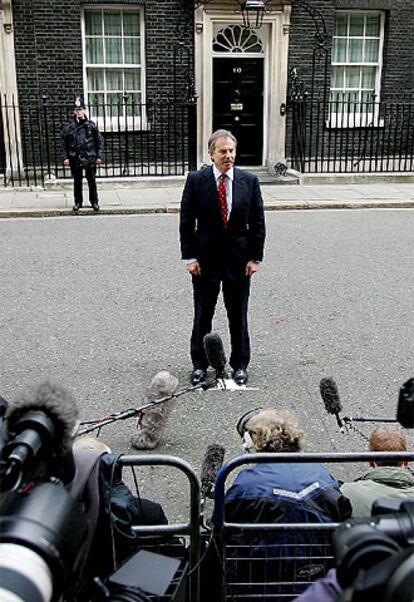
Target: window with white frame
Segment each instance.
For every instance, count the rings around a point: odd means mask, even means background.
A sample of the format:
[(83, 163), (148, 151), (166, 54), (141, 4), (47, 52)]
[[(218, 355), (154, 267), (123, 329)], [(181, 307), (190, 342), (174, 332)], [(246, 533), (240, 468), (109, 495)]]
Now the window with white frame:
[(139, 128), (143, 126), (143, 111), (145, 74), (144, 73), (144, 31), (143, 11), (139, 8), (112, 8), (100, 7), (84, 8), (83, 19), (84, 72), (85, 88), (90, 114), (105, 129), (128, 126)]
[(384, 13), (373, 11), (337, 11), (335, 17), (335, 24), (332, 49), (332, 68), (330, 98), (330, 126), (346, 127), (378, 125), (378, 113), (377, 109), (380, 96), (380, 91), (384, 30)]

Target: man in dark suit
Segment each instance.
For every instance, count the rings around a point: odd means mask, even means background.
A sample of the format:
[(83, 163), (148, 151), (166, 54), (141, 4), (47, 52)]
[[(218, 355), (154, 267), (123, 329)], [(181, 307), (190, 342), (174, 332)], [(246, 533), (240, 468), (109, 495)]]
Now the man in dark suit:
[(258, 271), (262, 260), (265, 235), (265, 223), (262, 197), (257, 177), (234, 167), (237, 141), (228, 130), (217, 130), (210, 138), (208, 147), (213, 166), (189, 174), (182, 197), (180, 224), (180, 233), (182, 257), (192, 278), (194, 294), (194, 320), (191, 341), (191, 356), (194, 368), (191, 377), (192, 384), (197, 384), (205, 379), (208, 363), (203, 344), (204, 335), (211, 331), (214, 312), (221, 285), (229, 324), (231, 343), (230, 364), (233, 370), (233, 378), (237, 384), (246, 384), (248, 377), (246, 370), (250, 359), (250, 345), (247, 316), (251, 276)]

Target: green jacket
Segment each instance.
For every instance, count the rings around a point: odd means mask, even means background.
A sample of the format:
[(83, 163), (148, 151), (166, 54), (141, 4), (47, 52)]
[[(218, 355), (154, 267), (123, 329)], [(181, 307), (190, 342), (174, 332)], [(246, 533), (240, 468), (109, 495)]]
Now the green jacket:
[(353, 508), (352, 517), (366, 517), (371, 515), (371, 510), (373, 502), (380, 498), (399, 497), (397, 498), (414, 497), (414, 475), (409, 468), (389, 466), (382, 466), (373, 468), (353, 482), (343, 484), (340, 489), (343, 494), (350, 499)]

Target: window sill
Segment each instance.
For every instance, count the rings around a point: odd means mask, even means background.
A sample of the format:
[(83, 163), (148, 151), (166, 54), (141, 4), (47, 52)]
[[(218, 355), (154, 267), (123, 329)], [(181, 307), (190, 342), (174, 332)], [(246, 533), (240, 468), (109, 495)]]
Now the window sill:
[(123, 120), (111, 120), (100, 118), (95, 118), (91, 118), (95, 123), (100, 131), (108, 134), (113, 133), (124, 133), (143, 132), (151, 130), (151, 124), (146, 120), (131, 119), (126, 122)]
[(341, 115), (331, 115), (331, 118), (325, 122), (326, 128), (329, 129), (351, 129), (362, 128), (360, 129), (369, 128), (384, 128), (384, 120), (382, 119), (375, 118), (372, 116), (362, 116), (364, 117), (353, 116), (353, 115), (346, 118)]

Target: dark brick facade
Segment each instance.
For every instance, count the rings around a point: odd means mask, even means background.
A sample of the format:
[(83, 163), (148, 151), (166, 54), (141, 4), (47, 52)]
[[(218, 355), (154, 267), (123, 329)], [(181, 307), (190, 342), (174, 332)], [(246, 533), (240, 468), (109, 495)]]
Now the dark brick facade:
[[(325, 22), (330, 41), (333, 31), (335, 10), (383, 10), (385, 14), (385, 36), (382, 78), (382, 93), (386, 95), (393, 94), (398, 96), (404, 94), (414, 94), (414, 4), (405, 0), (307, 0), (309, 5), (320, 12)], [(311, 16), (304, 7), (293, 2), (290, 36), (289, 61), (289, 68), (296, 67), (303, 76), (306, 84), (310, 85), (312, 66), (312, 54), (315, 38), (315, 26)], [(315, 72), (320, 86), (323, 80), (323, 62), (321, 62)], [(331, 44), (329, 40), (329, 56), (328, 65), (330, 62), (330, 52)], [(329, 83), (329, 68), (328, 70), (328, 85)]]
[[(301, 3), (293, 3), (290, 33), (289, 58), (289, 71), (295, 67), (304, 85), (302, 89), (310, 94), (305, 103), (294, 103), (287, 115), (287, 129), (286, 156), (291, 160), (290, 164), (301, 171), (403, 171), (412, 169), (412, 151), (414, 143), (413, 125), (414, 119), (414, 25), (414, 5), (403, 0), (308, 0), (307, 4), (317, 10), (311, 15)], [(365, 122), (369, 127), (346, 127), (342, 118), (342, 127), (328, 127), (330, 110), (325, 101), (329, 98), (332, 37), (336, 10), (380, 10), (385, 12), (385, 22), (381, 89), (380, 106), (368, 104), (362, 110), (373, 114), (378, 109), (378, 119), (367, 118)], [(327, 34), (326, 53), (318, 53), (315, 32), (322, 29), (325, 22)], [(335, 113), (335, 105), (330, 108)]]
[(67, 2), (53, 2), (46, 0), (13, 0), (15, 50), (17, 79), (20, 100), (40, 98), (43, 93), (47, 93), (53, 97), (57, 96), (64, 97), (82, 89), (82, 52), (79, 1)]
[[(57, 156), (59, 127), (67, 118), (67, 106), (74, 92), (83, 92), (83, 66), (81, 28), (82, 6), (118, 4), (143, 7), (145, 18), (145, 67), (146, 95), (144, 101), (166, 107), (165, 99), (176, 99), (181, 103), (186, 99), (189, 83), (194, 75), (194, 45), (193, 30), (194, 4), (192, 0), (114, 0), (13, 0), (14, 35), (17, 79), (23, 137), (23, 154), (26, 163), (44, 163), (44, 157)], [(297, 68), (307, 90), (322, 98), (329, 94), (330, 79), (331, 41), (336, 10), (382, 10), (385, 14), (385, 33), (381, 93), (381, 101), (392, 96), (398, 100), (414, 95), (414, 0), (296, 0), (292, 0), (292, 12), (289, 39), (288, 69)], [(300, 141), (302, 157), (318, 155), (322, 146), (327, 155), (347, 154), (364, 158), (370, 149), (376, 148), (380, 136), (384, 141), (389, 133), (378, 127), (353, 128), (352, 134), (334, 132), (326, 126), (326, 104), (313, 115), (308, 106), (296, 113), (302, 120), (298, 128), (292, 119), (293, 111), (287, 113), (286, 157), (291, 157), (292, 140)], [(139, 155), (137, 160), (148, 164), (159, 156), (166, 156), (166, 164), (175, 163), (177, 142), (183, 149), (178, 161), (194, 160), (195, 115), (182, 108), (187, 117), (176, 121), (173, 132), (169, 118), (158, 113), (158, 122), (154, 116), (148, 128), (124, 135), (105, 133), (108, 149), (115, 147), (113, 161), (130, 154), (132, 146)], [(390, 154), (398, 153), (403, 148), (414, 144), (411, 133), (404, 139), (404, 131), (413, 131), (414, 113), (402, 111), (396, 106), (387, 105), (382, 111), (383, 120), (399, 128), (386, 145)], [(41, 104), (41, 96), (48, 95), (50, 105), (56, 105), (46, 133), (43, 126), (48, 109)], [(324, 24), (328, 35), (325, 53), (317, 52), (316, 31), (323, 31)], [(361, 139), (356, 138), (356, 129), (362, 130)], [(309, 143), (309, 129), (316, 140)]]
[[(19, 99), (40, 98), (45, 92), (54, 100), (71, 98), (73, 93), (83, 90), (81, 23), (81, 14), (83, 3), (78, 0), (13, 0), (13, 6), (16, 64)], [(174, 90), (174, 73), (176, 81), (176, 90), (182, 97), (185, 92), (185, 83), (187, 79), (187, 62), (192, 69), (192, 33), (191, 29), (180, 36), (179, 29), (185, 19), (182, 0), (158, 0), (145, 3), (122, 1), (100, 2), (94, 1), (86, 4), (128, 4), (132, 6), (143, 6), (145, 11), (145, 25), (146, 81), (147, 98), (160, 97), (170, 97)], [(183, 41), (182, 45), (178, 44), (179, 39)]]

